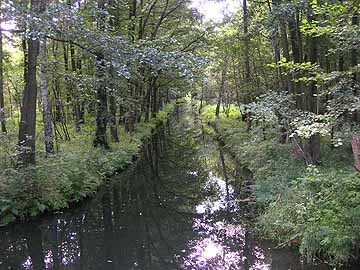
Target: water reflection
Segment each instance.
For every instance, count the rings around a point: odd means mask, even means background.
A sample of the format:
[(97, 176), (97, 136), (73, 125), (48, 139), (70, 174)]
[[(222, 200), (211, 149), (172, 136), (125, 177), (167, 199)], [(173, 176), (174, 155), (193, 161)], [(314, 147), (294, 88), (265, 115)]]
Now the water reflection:
[(237, 205), (236, 201), (233, 187), (228, 185), (226, 181), (214, 175), (213, 172), (210, 172), (208, 177), (209, 179), (205, 184), (203, 190), (207, 195), (205, 200), (195, 207), (198, 214), (212, 214), (221, 210), (225, 210), (229, 212), (237, 211)]
[(105, 184), (94, 198), (83, 203), (77, 207), (58, 215), (45, 217), (35, 222), (0, 229), (0, 270), (11, 269), (88, 270), (111, 269), (134, 270), (139, 269), (164, 270), (181, 269), (185, 270), (216, 269), (250, 269), (254, 270), (271, 269), (275, 270), (302, 269), (328, 269), (323, 266), (309, 266), (302, 264), (296, 253), (291, 250), (274, 249), (269, 245), (257, 241), (249, 225), (241, 218), (248, 209), (241, 204), (244, 198), (239, 198), (239, 171), (217, 144), (208, 139), (200, 130), (194, 127), (193, 119), (179, 110), (178, 115), (181, 120), (178, 127), (174, 129), (167, 127), (159, 132), (144, 149), (143, 157), (130, 169)]

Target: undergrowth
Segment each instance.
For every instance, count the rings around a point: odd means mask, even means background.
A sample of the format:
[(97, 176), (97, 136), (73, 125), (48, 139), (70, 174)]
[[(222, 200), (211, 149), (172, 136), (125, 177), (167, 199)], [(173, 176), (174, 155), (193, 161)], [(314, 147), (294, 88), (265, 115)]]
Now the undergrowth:
[(149, 139), (156, 127), (165, 124), (170, 113), (174, 111), (175, 102), (166, 105), (156, 116), (146, 123), (142, 122), (137, 125), (134, 134), (127, 134), (122, 128), (119, 132), (120, 143), (110, 143), (110, 150), (91, 147), (92, 133), (89, 127), (91, 123), (83, 127), (81, 134), (74, 134), (71, 141), (61, 144), (61, 151), (50, 157), (45, 158), (38, 155), (36, 166), (32, 166), (25, 168), (15, 168), (16, 150), (16, 141), (11, 133), (3, 135), (1, 148), (3, 149), (0, 165), (0, 227), (16, 220), (24, 220), (30, 217), (34, 217), (46, 211), (54, 211), (68, 207), (69, 205), (93, 194), (109, 175), (121, 170), (128, 166), (139, 152), (143, 142)]
[(225, 143), (228, 150), (232, 152), (242, 164), (252, 171), (256, 187), (257, 204), (260, 212), (257, 224), (257, 230), (262, 237), (276, 241), (280, 246), (291, 245), (298, 245), (303, 256), (309, 261), (319, 258), (325, 259), (328, 263), (335, 264), (347, 263), (358, 258), (360, 238), (360, 173), (355, 171), (350, 146), (345, 145), (336, 149), (332, 149), (329, 142), (323, 141), (322, 146), (322, 161), (320, 166), (306, 166), (304, 161), (299, 158), (294, 150), (295, 146), (291, 144), (280, 144), (277, 137), (278, 131), (270, 129), (266, 130), (266, 141), (261, 133), (261, 129), (254, 126), (252, 131), (247, 132), (245, 125), (236, 117), (221, 117), (217, 121), (207, 108), (202, 114), (204, 118), (215, 123), (220, 137)]

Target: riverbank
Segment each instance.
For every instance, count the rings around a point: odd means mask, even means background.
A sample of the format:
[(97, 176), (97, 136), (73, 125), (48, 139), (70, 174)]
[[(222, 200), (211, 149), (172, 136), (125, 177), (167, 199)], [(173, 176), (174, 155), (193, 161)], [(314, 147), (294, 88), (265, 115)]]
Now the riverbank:
[[(201, 116), (211, 125), (206, 125), (210, 133), (221, 138), (224, 143), (224, 147), (244, 166), (251, 171), (255, 183), (256, 203), (259, 214), (257, 221), (257, 229), (260, 235), (264, 238), (275, 241), (281, 246), (298, 246), (303, 256), (310, 261), (320, 257), (331, 264), (351, 263), (359, 258), (360, 226), (360, 209), (359, 205), (360, 197), (360, 175), (353, 167), (353, 163), (350, 146), (343, 146), (333, 151), (329, 143), (324, 143), (322, 149), (322, 163), (318, 166), (307, 166), (296, 154), (294, 144), (280, 144), (277, 136), (278, 132), (270, 129), (266, 130), (265, 138), (262, 130), (255, 127), (248, 133), (245, 124), (239, 120), (239, 113), (234, 112), (227, 117), (223, 113), (220, 118), (216, 120), (212, 106), (203, 108)], [(215, 124), (217, 133), (212, 129)]]
[[(36, 166), (21, 169), (21, 170), (11, 167), (1, 169), (0, 178), (0, 226), (6, 225), (17, 220), (22, 221), (39, 215), (47, 211), (56, 211), (66, 208), (70, 205), (94, 194), (107, 177), (124, 169), (136, 158), (144, 142), (148, 140), (158, 126), (166, 124), (169, 115), (174, 111), (176, 104), (183, 102), (179, 100), (166, 105), (157, 115), (146, 123), (142, 122), (137, 125), (133, 134), (129, 134), (122, 130), (119, 131), (120, 139), (120, 143), (111, 143), (110, 150), (106, 150), (98, 148), (94, 148), (88, 143), (73, 141), (72, 145), (51, 157), (38, 159)], [(75, 147), (75, 145), (80, 145), (80, 147)]]
[[(193, 117), (190, 106), (186, 104), (178, 109), (167, 126), (160, 129), (144, 144), (136, 162), (123, 172), (113, 176), (89, 199), (56, 215), (46, 215), (33, 221), (0, 228), (0, 269), (123, 269), (155, 269), (159, 270), (250, 269), (255, 270), (274, 269), (278, 270), (301, 269), (333, 270), (322, 264), (313, 265), (304, 263), (294, 248), (275, 248), (271, 243), (262, 241), (254, 234), (253, 227), (243, 215), (243, 208), (237, 197), (236, 176), (240, 174), (235, 163), (216, 141), (203, 130), (198, 117)], [(357, 268), (346, 268), (346, 270), (354, 270)]]

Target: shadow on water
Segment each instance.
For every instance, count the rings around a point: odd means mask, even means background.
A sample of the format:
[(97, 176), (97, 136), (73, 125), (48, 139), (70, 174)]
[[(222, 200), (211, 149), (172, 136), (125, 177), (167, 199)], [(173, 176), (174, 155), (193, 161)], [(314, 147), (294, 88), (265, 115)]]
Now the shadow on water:
[(220, 146), (205, 135), (188, 112), (186, 106), (177, 110), (177, 124), (173, 127), (168, 126), (160, 130), (144, 148), (142, 156), (133, 166), (123, 173), (110, 179), (93, 198), (74, 208), (57, 215), (42, 218), (34, 222), (10, 226), (0, 229), (0, 269), (29, 269), (80, 270), (103, 269), (107, 270), (154, 269), (166, 270), (177, 269), (191, 270), (212, 269), (286, 270), (291, 269), (330, 269), (323, 265), (307, 265), (302, 263), (300, 258), (294, 250), (273, 248), (270, 244), (259, 242), (251, 230), (251, 226), (244, 217), (249, 210), (249, 204), (244, 204), (244, 199), (241, 191), (239, 166), (234, 165)]

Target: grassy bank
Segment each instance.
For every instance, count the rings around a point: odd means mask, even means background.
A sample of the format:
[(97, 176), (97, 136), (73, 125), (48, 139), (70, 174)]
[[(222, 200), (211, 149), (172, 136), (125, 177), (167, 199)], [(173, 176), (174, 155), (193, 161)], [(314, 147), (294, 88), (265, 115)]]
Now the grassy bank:
[[(61, 150), (52, 157), (44, 158), (38, 158), (36, 166), (18, 169), (13, 166), (12, 157), (3, 150), (10, 149), (11, 143), (2, 146), (2, 150), (0, 181), (0, 225), (5, 225), (17, 220), (22, 220), (39, 215), (45, 211), (54, 211), (68, 207), (69, 205), (93, 194), (108, 176), (120, 171), (130, 164), (139, 153), (142, 145), (152, 134), (157, 126), (165, 124), (170, 113), (174, 111), (175, 102), (165, 105), (156, 117), (146, 123), (142, 122), (137, 125), (133, 134), (129, 134), (120, 128), (120, 143), (110, 143), (110, 150), (98, 149), (91, 147), (92, 131), (84, 125), (81, 133), (73, 136), (71, 141), (61, 145)], [(16, 144), (16, 137), (11, 138), (9, 133), (5, 139)]]
[(202, 112), (202, 117), (208, 121), (214, 122), (228, 150), (232, 152), (241, 163), (253, 172), (256, 188), (257, 203), (260, 213), (257, 224), (258, 232), (265, 238), (276, 241), (280, 245), (294, 245), (299, 246), (301, 252), (309, 261), (320, 257), (331, 263), (338, 264), (350, 262), (358, 258), (360, 238), (360, 175), (353, 167), (353, 159), (350, 146), (346, 145), (333, 149), (325, 140), (322, 144), (322, 161), (320, 166), (306, 166), (303, 160), (299, 159), (294, 151), (295, 146), (291, 144), (280, 144), (278, 138), (278, 131), (267, 128), (266, 133), (266, 140), (263, 139), (262, 129), (255, 126), (252, 131), (247, 132), (245, 124), (238, 120), (238, 114), (234, 113), (227, 118), (224, 114), (216, 121), (214, 108), (207, 106)]

